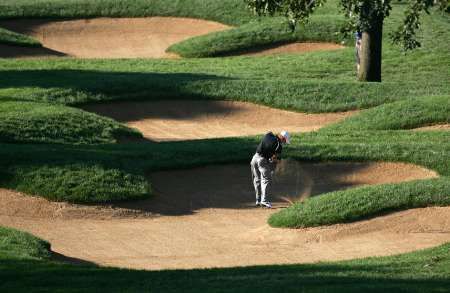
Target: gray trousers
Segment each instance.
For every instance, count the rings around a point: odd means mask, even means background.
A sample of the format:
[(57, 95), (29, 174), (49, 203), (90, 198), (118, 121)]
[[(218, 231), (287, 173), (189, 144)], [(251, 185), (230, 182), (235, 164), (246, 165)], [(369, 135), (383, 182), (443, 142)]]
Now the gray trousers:
[(255, 153), (250, 164), (251, 168), (252, 178), (256, 194), (256, 202), (270, 202), (270, 195), (272, 183), (272, 176), (275, 169), (275, 163), (274, 163), (263, 157), (257, 153)]

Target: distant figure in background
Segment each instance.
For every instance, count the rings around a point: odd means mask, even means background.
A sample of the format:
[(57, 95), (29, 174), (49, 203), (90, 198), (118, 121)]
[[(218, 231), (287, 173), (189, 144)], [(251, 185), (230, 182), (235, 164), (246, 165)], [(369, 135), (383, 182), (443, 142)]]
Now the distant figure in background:
[(355, 33), (355, 54), (356, 58), (357, 74), (359, 73), (360, 65), (360, 55), (361, 49), (362, 33), (358, 31), (358, 32)]
[(290, 144), (290, 136), (287, 131), (283, 131), (276, 135), (270, 132), (265, 135), (258, 146), (250, 164), (253, 182), (256, 194), (256, 206), (261, 206), (271, 208), (272, 206), (270, 200), (270, 189), (271, 189), (273, 173), (282, 150), (282, 144)]

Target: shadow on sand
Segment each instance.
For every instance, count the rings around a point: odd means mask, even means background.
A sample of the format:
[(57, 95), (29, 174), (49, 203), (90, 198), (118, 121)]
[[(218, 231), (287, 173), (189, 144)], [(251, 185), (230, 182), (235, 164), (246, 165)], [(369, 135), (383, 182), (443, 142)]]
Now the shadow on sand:
[[(211, 166), (187, 170), (165, 171), (152, 173), (148, 175), (155, 196), (150, 199), (131, 202), (118, 203), (113, 206), (155, 214), (174, 215), (182, 215), (191, 214), (201, 209), (208, 208), (223, 208), (237, 209), (254, 208), (255, 198), (250, 171), (250, 166), (245, 164), (233, 165)], [(293, 203), (318, 194), (369, 184), (393, 183), (396, 179), (389, 176), (379, 176), (380, 169), (375, 168), (372, 175), (372, 167), (375, 163), (352, 163), (344, 162), (322, 163), (309, 163), (287, 160), (278, 166), (274, 177), (273, 196), (271, 200), (276, 208), (285, 207)]]

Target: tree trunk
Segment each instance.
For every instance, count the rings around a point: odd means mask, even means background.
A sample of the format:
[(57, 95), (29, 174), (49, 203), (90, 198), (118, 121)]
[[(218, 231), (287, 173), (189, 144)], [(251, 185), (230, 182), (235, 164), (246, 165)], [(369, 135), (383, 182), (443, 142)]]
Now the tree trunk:
[(381, 82), (381, 72), (382, 50), (382, 41), (383, 19), (379, 18), (371, 25), (373, 25), (371, 29), (367, 31), (362, 32), (361, 48), (360, 53), (360, 64), (358, 72), (358, 78), (360, 81), (377, 82)]

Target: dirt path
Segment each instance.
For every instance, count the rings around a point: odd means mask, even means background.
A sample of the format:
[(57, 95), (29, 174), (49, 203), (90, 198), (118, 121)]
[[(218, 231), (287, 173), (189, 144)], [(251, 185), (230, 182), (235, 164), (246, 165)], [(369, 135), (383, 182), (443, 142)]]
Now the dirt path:
[(25, 230), (50, 241), (56, 252), (74, 259), (89, 261), (104, 265), (134, 268), (157, 269), (244, 266), (262, 264), (280, 264), (338, 260), (369, 256), (395, 254), (433, 246), (450, 241), (450, 207), (410, 210), (351, 224), (294, 230), (270, 228), (266, 223), (267, 217), (278, 209), (288, 205), (284, 197), (295, 200), (328, 191), (366, 184), (384, 183), (435, 177), (435, 173), (413, 165), (388, 163), (347, 163), (311, 164), (286, 161), (277, 170), (274, 202), (277, 209), (271, 210), (253, 208), (253, 194), (247, 165), (213, 166), (188, 170), (157, 172), (149, 175), (158, 193), (153, 199), (107, 207), (92, 206), (88, 207), (48, 202), (44, 200), (25, 196), (10, 191), (0, 190), (0, 224)]
[(175, 100), (171, 101), (139, 102), (119, 102), (104, 104), (97, 104), (82, 106), (81, 108), (87, 111), (96, 113), (100, 115), (110, 117), (140, 130), (146, 138), (156, 141), (169, 141), (240, 136), (255, 135), (264, 133), (270, 130), (275, 132), (285, 129), (292, 132), (314, 131), (326, 125), (337, 122), (356, 113), (355, 111), (336, 113), (310, 114), (291, 112), (253, 104), (249, 103), (229, 101), (194, 101)]
[[(0, 21), (0, 26), (13, 31), (29, 35), (40, 41), (47, 50), (37, 49), (37, 56), (47, 55), (52, 56), (63, 55), (81, 58), (172, 58), (177, 56), (164, 52), (168, 47), (183, 40), (193, 37), (230, 28), (231, 27), (215, 22), (197, 19), (166, 17), (152, 17), (148, 18), (100, 18), (62, 21), (48, 20), (22, 20)], [(0, 56), (6, 55), (10, 57), (33, 56), (28, 48), (24, 53), (20, 48), (6, 47), (0, 48)], [(12, 56), (12, 52), (16, 52), (16, 56)]]

